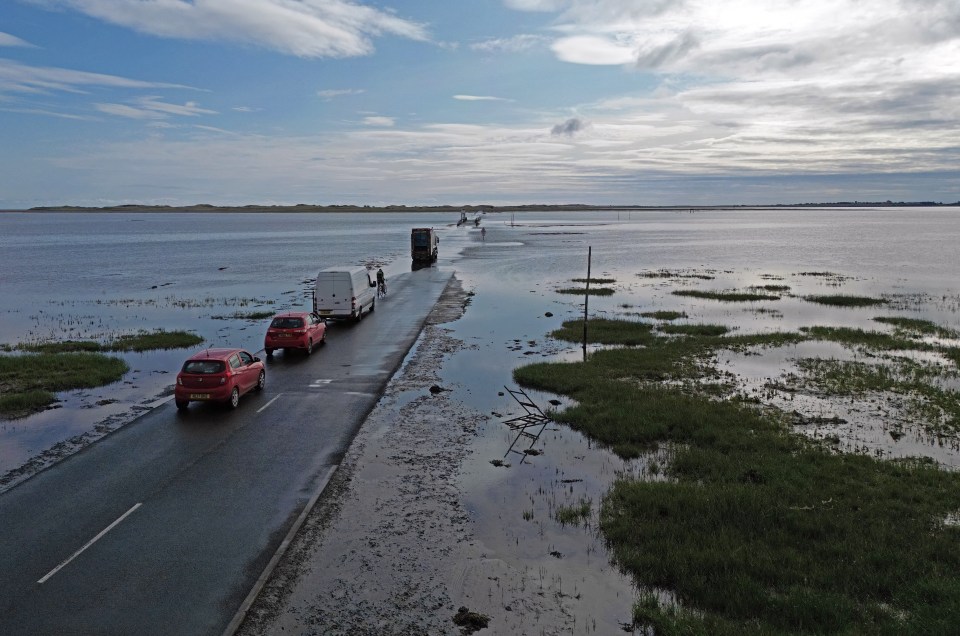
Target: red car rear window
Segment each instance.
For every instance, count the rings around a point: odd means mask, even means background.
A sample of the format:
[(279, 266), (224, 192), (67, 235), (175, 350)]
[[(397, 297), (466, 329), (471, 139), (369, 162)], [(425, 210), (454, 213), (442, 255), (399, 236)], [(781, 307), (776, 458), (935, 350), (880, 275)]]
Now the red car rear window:
[(183, 367), (183, 372), (193, 374), (214, 374), (223, 372), (225, 368), (224, 362), (217, 360), (188, 360)]
[(273, 320), (271, 324), (271, 328), (284, 329), (295, 329), (304, 327), (304, 322), (302, 318), (294, 317), (278, 317)]

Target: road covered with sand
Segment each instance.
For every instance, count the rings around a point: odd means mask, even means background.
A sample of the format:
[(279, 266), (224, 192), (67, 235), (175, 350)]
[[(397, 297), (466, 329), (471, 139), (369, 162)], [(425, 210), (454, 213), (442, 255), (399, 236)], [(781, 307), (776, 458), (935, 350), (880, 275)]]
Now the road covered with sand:
[[(418, 344), (355, 439), (349, 453), (240, 628), (239, 634), (457, 634), (482, 625), (463, 620), (464, 616), (488, 618), (486, 633), (607, 633), (629, 622), (633, 596), (629, 582), (609, 565), (593, 528), (563, 527), (547, 517), (549, 489), (566, 490), (583, 485), (583, 478), (563, 479), (562, 472), (579, 464), (581, 470), (619, 462), (602, 451), (591, 451), (577, 434), (551, 427), (549, 444), (559, 453), (554, 460), (533, 456), (540, 463), (519, 465), (512, 459), (499, 468), (474, 456), (494, 451), (502, 457), (504, 428), (492, 413), (481, 413), (454, 398), (455, 390), (442, 376), (445, 360), (472, 346), (457, 337), (447, 325), (461, 317), (469, 297), (455, 278), (430, 316)], [(605, 457), (585, 461), (582, 453), (599, 453)], [(471, 473), (479, 468), (496, 479)], [(515, 470), (520, 479), (501, 476)], [(573, 462), (565, 470), (556, 463)]]

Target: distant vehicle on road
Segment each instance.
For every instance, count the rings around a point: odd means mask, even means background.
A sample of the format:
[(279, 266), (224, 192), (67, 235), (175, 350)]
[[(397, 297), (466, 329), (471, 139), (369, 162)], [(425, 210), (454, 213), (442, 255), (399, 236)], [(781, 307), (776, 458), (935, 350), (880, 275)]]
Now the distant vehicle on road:
[(276, 349), (299, 349), (310, 355), (316, 345), (321, 345), (325, 343), (326, 324), (324, 320), (316, 315), (308, 312), (287, 312), (275, 315), (270, 324), (264, 339), (264, 351), (269, 358)]
[(346, 319), (360, 320), (364, 313), (372, 313), (375, 309), (377, 283), (366, 268), (357, 266), (328, 267), (318, 273), (314, 293), (314, 313), (321, 318)]
[(439, 240), (435, 231), (431, 228), (414, 228), (411, 232), (411, 257), (414, 262), (431, 262), (436, 261), (438, 254), (438, 244)]
[(233, 348), (210, 348), (197, 353), (186, 360), (177, 376), (174, 395), (176, 407), (180, 410), (185, 410), (191, 401), (226, 403), (231, 408), (237, 408), (241, 396), (253, 390), (262, 390), (265, 385), (265, 368), (262, 361), (245, 350)]

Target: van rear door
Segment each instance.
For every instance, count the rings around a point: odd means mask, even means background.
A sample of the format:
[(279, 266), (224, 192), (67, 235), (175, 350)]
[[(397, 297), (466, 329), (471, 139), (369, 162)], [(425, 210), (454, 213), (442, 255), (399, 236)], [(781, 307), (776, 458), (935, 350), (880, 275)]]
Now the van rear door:
[(338, 316), (349, 315), (352, 309), (351, 304), (353, 291), (349, 272), (336, 271), (338, 272), (320, 272), (317, 279), (315, 298), (317, 313), (322, 316), (329, 315)]

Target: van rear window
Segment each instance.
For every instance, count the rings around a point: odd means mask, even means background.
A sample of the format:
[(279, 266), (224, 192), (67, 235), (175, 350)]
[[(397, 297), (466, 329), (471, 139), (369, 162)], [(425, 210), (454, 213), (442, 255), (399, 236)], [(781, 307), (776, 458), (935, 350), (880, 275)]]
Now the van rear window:
[(225, 368), (225, 364), (221, 361), (217, 360), (188, 360), (184, 365), (183, 372), (193, 374), (214, 374), (223, 372)]
[(271, 328), (282, 329), (291, 329), (302, 328), (304, 325), (303, 319), (298, 317), (278, 317), (273, 320), (270, 326)]

